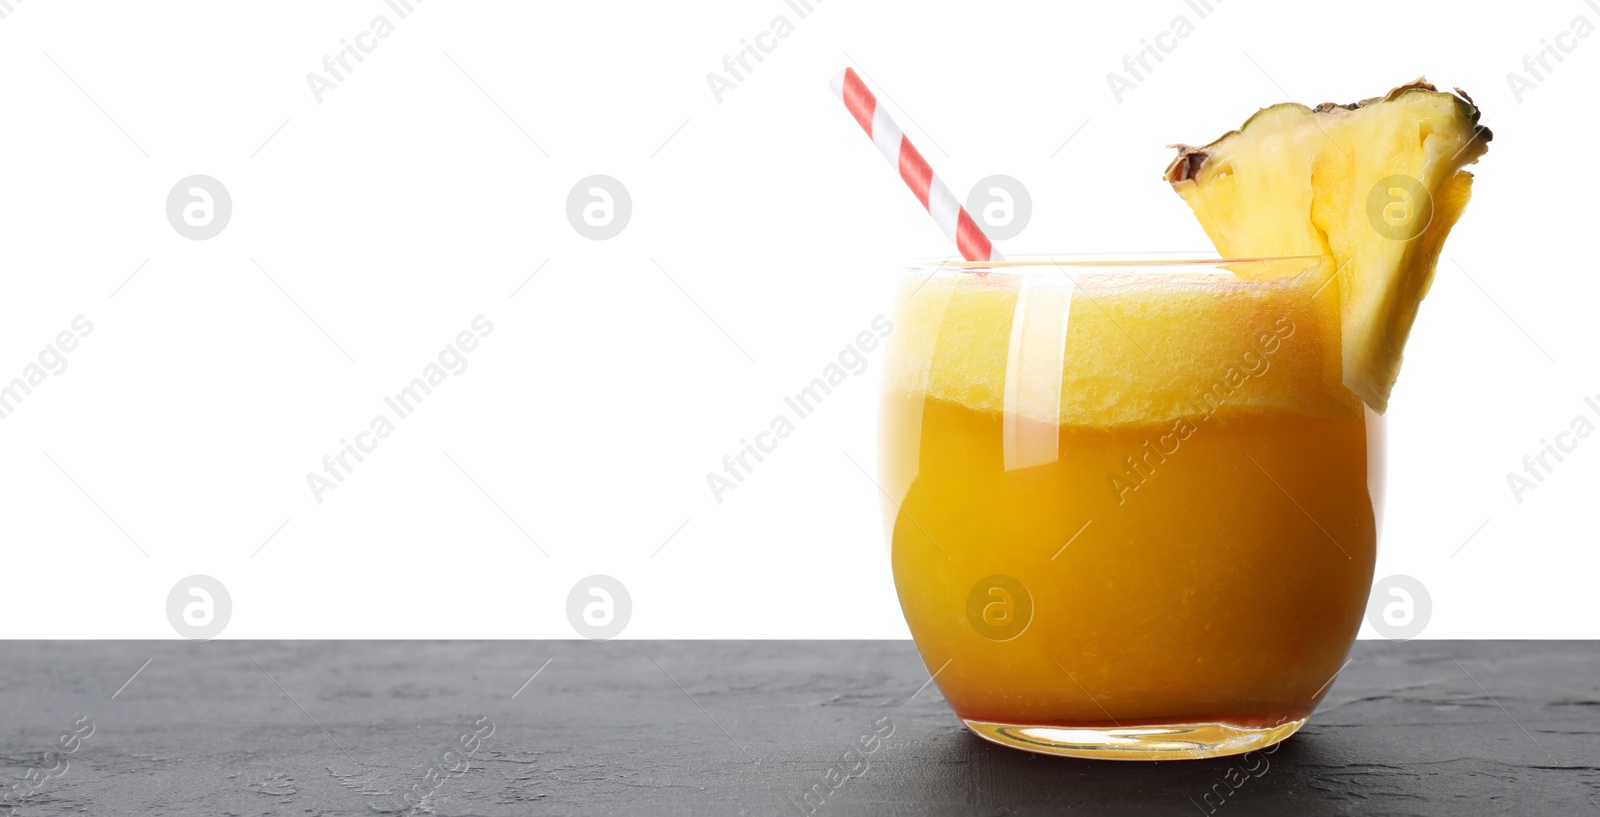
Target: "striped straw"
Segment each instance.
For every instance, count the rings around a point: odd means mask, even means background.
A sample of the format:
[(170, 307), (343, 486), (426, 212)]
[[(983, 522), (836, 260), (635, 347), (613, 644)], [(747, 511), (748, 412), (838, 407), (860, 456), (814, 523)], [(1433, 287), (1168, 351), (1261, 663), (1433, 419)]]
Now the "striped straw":
[(850, 67), (832, 78), (831, 87), (890, 164), (898, 170), (903, 180), (967, 261), (1001, 261), (1002, 257), (960, 203), (933, 172), (926, 161)]

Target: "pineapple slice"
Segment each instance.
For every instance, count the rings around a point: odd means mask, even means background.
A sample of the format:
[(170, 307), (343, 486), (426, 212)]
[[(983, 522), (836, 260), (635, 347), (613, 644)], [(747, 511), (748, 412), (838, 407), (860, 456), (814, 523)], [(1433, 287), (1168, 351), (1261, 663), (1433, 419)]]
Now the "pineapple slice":
[(1347, 387), (1380, 414), (1384, 411), (1401, 365), (1402, 351), (1421, 302), (1431, 283), (1443, 241), (1470, 199), (1472, 175), (1461, 169), (1485, 154), (1492, 133), (1478, 125), (1479, 111), (1465, 92), (1444, 93), (1420, 79), (1380, 97), (1344, 106), (1325, 103), (1314, 109), (1288, 102), (1260, 110), (1237, 130), (1202, 148), (1181, 145), (1166, 175), (1175, 190), (1185, 199), (1221, 255), (1231, 258), (1301, 255), (1331, 255), (1338, 288), (1328, 287), (1330, 304), (1336, 291), (1342, 332), (1343, 381)]

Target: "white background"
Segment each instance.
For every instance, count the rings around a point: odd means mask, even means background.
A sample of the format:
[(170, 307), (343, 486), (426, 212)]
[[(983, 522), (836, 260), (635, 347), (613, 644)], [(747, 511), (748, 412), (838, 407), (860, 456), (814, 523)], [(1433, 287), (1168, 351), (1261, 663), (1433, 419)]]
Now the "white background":
[[(622, 4), (427, 2), (402, 21), (379, 0), (270, 3), (12, 3), (0, 34), (0, 375), (8, 381), (80, 313), (96, 328), (0, 427), (5, 572), (0, 637), (176, 637), (164, 612), (168, 589), (188, 574), (213, 575), (230, 589), (235, 612), (223, 637), (573, 637), (564, 602), (580, 577), (609, 573), (630, 588), (635, 612), (623, 637), (905, 637), (883, 547), (878, 493), (848, 459), (873, 469), (880, 351), (719, 505), (704, 481), (879, 314), (887, 313), (902, 260), (947, 253), (943, 239), (827, 89), (829, 76), (853, 63), (958, 195), (989, 173), (1014, 175), (1032, 191), (1033, 220), (1006, 252), (1205, 250), (1207, 239), (1160, 176), (1173, 141), (1207, 142), (1268, 102), (1354, 101), (1425, 74), (1474, 94), (1496, 136), (1421, 316), (1392, 402), (1389, 501), (1377, 575), (1408, 573), (1430, 588), (1435, 610), (1423, 637), (1600, 637), (1593, 601), (1600, 441), (1586, 442), (1518, 503), (1505, 479), (1599, 394), (1592, 184), (1588, 181), (1600, 36), (1586, 37), (1517, 101), (1505, 77), (1580, 16), (1600, 24), (1600, 11), (1581, 2), (1521, 3), (1515, 13), (1469, 14), (1454, 4), (1349, 3), (1327, 8), (1229, 0), (1203, 20), (1186, 3), (994, 4), (907, 14), (907, 4), (829, 0), (803, 21), (781, 1)], [(305, 480), (480, 313), (495, 329), (446, 382), (320, 505)], [(633, 197), (632, 222), (608, 242), (583, 239), (566, 221), (565, 198), (576, 180), (597, 172), (621, 179)], [(231, 224), (207, 242), (180, 238), (163, 213), (173, 183), (196, 172), (220, 179), (234, 199)], [(319, 104), (305, 77), (382, 13), (396, 29)], [(1105, 77), (1182, 14), (1196, 30), (1118, 103)], [(705, 76), (782, 14), (796, 28), (718, 103)]]

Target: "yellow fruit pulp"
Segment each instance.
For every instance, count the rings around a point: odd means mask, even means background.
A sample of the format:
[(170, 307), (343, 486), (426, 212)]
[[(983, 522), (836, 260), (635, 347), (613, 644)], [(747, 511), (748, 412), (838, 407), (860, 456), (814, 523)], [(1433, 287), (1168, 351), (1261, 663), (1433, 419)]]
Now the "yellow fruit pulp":
[(1461, 169), (1485, 153), (1491, 133), (1478, 125), (1479, 111), (1468, 98), (1440, 92), (1421, 81), (1353, 106), (1280, 104), (1261, 110), (1237, 130), (1203, 148), (1182, 146), (1166, 177), (1191, 208), (1223, 258), (1320, 254), (1334, 258), (1342, 304), (1343, 380), (1351, 390), (1382, 414), (1400, 370), (1403, 349), (1421, 301), (1429, 289), (1444, 240), (1470, 199), (1472, 175)]
[(1326, 259), (1237, 266), (1251, 276), (1130, 269), (1112, 273), (1038, 267), (981, 274), (948, 271), (910, 279), (897, 307), (883, 397), (882, 486), (891, 498), (891, 556), (901, 607), (923, 657), (954, 711), (965, 720), (1068, 727), (1203, 722), (1267, 728), (1306, 717), (1342, 664), (1358, 629), (1372, 575), (1378, 517), (1381, 419), (1339, 384), (1338, 307), (1317, 291), (1329, 280)]

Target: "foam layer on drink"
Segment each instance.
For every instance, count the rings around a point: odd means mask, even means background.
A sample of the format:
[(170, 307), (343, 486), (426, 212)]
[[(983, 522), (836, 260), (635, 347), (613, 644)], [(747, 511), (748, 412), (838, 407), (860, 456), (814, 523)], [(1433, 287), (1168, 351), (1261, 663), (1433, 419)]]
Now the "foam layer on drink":
[(1104, 273), (1040, 266), (986, 273), (946, 270), (925, 278), (910, 275), (897, 309), (885, 384), (892, 390), (1045, 423), (1082, 426), (1122, 426), (1243, 411), (1290, 412), (1324, 416), (1360, 414), (1359, 402), (1340, 384), (1337, 285), (1328, 286), (1325, 261), (1283, 262), (1286, 276), (1262, 281), (1260, 265), (1252, 267), (1249, 281), (1226, 271), (1183, 272), (1137, 268)]

